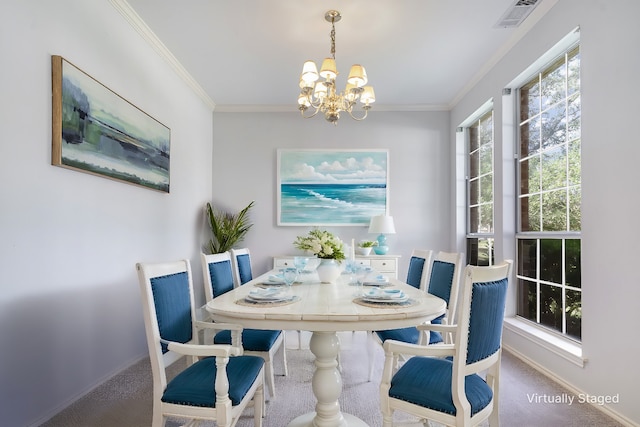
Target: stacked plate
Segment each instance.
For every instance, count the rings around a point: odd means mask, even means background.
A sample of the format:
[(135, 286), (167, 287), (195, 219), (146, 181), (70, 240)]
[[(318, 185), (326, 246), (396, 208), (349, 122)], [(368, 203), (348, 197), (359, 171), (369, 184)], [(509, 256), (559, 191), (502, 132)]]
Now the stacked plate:
[(363, 294), (362, 299), (367, 302), (390, 303), (399, 303), (404, 302), (408, 300), (408, 296), (402, 291), (398, 289), (387, 289), (374, 288), (366, 290)]
[(363, 281), (363, 286), (379, 286), (377, 287), (385, 286), (389, 286), (389, 278), (383, 275), (378, 275), (371, 280), (368, 280), (364, 282)]
[(292, 299), (292, 297), (289, 292), (280, 288), (256, 288), (251, 290), (245, 298), (249, 301), (254, 302), (264, 302), (262, 303), (288, 301)]

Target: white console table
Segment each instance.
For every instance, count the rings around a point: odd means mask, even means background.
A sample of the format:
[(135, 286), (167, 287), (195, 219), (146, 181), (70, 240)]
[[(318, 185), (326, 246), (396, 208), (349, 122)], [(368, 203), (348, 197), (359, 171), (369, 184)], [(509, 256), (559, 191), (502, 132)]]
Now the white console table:
[[(398, 262), (401, 255), (392, 255), (386, 254), (384, 255), (372, 255), (366, 256), (356, 255), (355, 258), (359, 264), (369, 266), (376, 271), (380, 273), (388, 276), (391, 278), (398, 279)], [(273, 257), (273, 269), (279, 269), (287, 267), (293, 267), (293, 261), (294, 255), (287, 255), (283, 256), (277, 256)]]

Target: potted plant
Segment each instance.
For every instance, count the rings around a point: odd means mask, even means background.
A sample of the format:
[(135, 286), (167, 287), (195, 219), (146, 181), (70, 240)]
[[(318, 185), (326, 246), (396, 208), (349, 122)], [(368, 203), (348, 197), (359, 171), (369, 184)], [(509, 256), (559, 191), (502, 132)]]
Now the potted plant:
[(367, 240), (363, 240), (358, 243), (358, 251), (359, 255), (367, 256), (370, 255), (372, 248), (377, 245), (377, 241)]
[(248, 213), (254, 204), (254, 200), (237, 214), (234, 214), (214, 208), (209, 202), (206, 206), (206, 213), (210, 228), (214, 237), (209, 240), (209, 250), (211, 254), (219, 253), (223, 253), (231, 249), (237, 243), (243, 240), (246, 234), (253, 224), (249, 222)]

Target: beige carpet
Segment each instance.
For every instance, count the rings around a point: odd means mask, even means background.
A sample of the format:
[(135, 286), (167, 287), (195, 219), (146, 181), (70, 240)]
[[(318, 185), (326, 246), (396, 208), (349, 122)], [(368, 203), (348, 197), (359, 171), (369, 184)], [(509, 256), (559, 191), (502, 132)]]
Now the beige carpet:
[[(589, 405), (575, 402), (571, 405), (565, 404), (531, 403), (530, 396), (534, 393), (550, 396), (557, 396), (568, 392), (505, 351), (503, 358), (500, 413), (502, 427), (617, 427), (621, 425)], [(151, 394), (152, 386), (149, 359), (144, 359), (107, 382), (45, 423), (44, 427), (110, 427), (114, 426), (141, 427), (151, 426)], [(290, 332), (287, 352), (289, 373), (285, 378), (282, 374), (281, 358), (276, 356), (276, 397), (268, 402), (263, 427), (284, 427), (292, 418), (313, 410), (315, 403), (311, 390), (311, 379), (313, 372), (313, 358), (303, 338), (303, 349), (297, 350), (296, 334)], [(380, 427), (382, 423), (378, 402), (378, 381), (367, 382), (366, 334), (359, 332), (355, 334), (341, 334), (341, 360), (343, 371), (343, 391), (340, 400), (342, 411), (356, 415), (373, 427)], [(248, 409), (236, 427), (253, 427), (252, 409)], [(383, 360), (382, 348), (376, 348), (376, 370), (374, 378), (379, 378)], [(420, 426), (411, 418), (402, 414), (395, 414), (401, 426)], [(178, 427), (180, 422), (170, 420), (166, 427)], [(216, 424), (202, 423), (208, 427)]]

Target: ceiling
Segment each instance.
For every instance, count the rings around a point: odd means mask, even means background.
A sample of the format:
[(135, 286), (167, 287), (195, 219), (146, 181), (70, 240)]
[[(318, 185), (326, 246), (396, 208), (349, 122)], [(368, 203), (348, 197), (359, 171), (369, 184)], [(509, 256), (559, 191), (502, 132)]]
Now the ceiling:
[(497, 25), (516, 0), (232, 0), (118, 0), (130, 8), (130, 15), (148, 25), (147, 34), (160, 40), (169, 57), (173, 56), (201, 90), (201, 95), (214, 104), (217, 111), (267, 110), (296, 111), (299, 78), (304, 60), (313, 59), (319, 66), (323, 58), (330, 56), (330, 23), (323, 17), (328, 10), (337, 9), (343, 18), (336, 25), (336, 61), (339, 73), (337, 85), (343, 89), (350, 66), (355, 63), (363, 64), (376, 94), (374, 109), (392, 111), (449, 110), (497, 60), (498, 61), (557, 0), (538, 0), (536, 8), (517, 28), (504, 28)]

